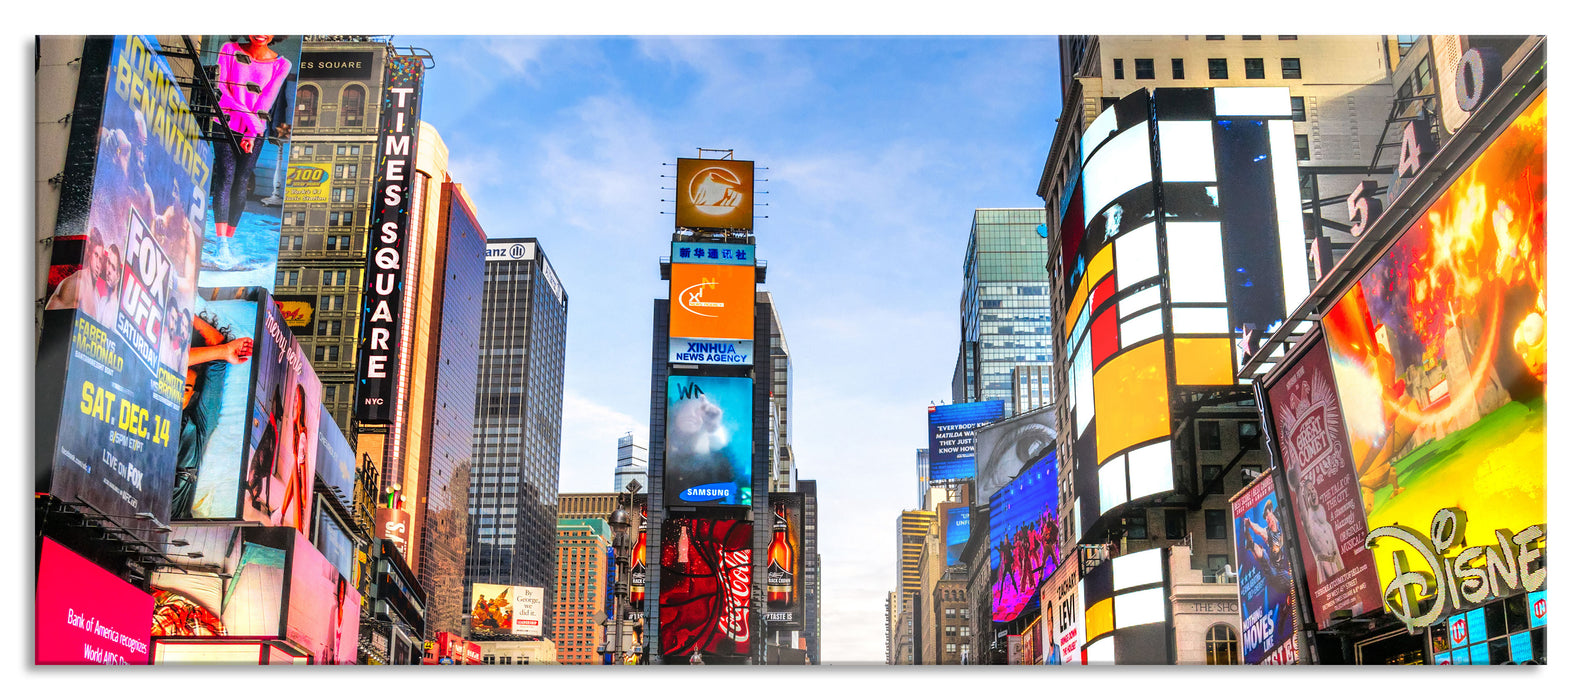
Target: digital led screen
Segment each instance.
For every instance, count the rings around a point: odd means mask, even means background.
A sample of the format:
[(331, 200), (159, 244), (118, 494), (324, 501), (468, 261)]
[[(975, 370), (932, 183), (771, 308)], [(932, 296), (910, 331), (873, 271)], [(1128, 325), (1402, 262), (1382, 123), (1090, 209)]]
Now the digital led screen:
[(1060, 562), (1058, 511), (1059, 499), (1059, 466), (1053, 451), (1038, 460), (990, 498), (989, 547), (990, 578), (992, 582), (992, 612), (994, 622), (1006, 622), (1018, 618), (1037, 595), (1041, 584), (1054, 573)]
[(471, 590), (470, 627), (475, 634), (494, 635), (539, 636), (543, 634), (542, 626), (544, 593), (543, 588), (479, 583), (473, 583)]
[(341, 576), (335, 565), (325, 558), (305, 535), (293, 531), (292, 557), (289, 565), (290, 581), (285, 638), (307, 651), (316, 665), (355, 664), (356, 658), (361, 597), (353, 583)]
[(678, 158), (676, 174), (676, 203), (675, 224), (676, 228), (753, 230), (753, 191), (754, 161)]
[(1004, 401), (996, 399), (991, 401), (932, 406), (928, 407), (929, 445), (929, 481), (952, 480), (969, 480), (975, 478), (975, 431), (980, 427), (1001, 420), (1004, 416)]
[(154, 602), (152, 637), (283, 637), (285, 616), (285, 586), (289, 573), (287, 558), (299, 533), (289, 528), (205, 524), (174, 526), (170, 539), (187, 541), (187, 546), (170, 546), (171, 557), (180, 557), (187, 570), (163, 569), (154, 571), (150, 580)]
[(661, 527), (659, 610), (659, 647), (661, 655), (685, 657), (695, 653), (738, 656), (749, 653), (750, 619), (752, 599), (752, 522), (698, 518), (670, 518)]
[(350, 509), (354, 506), (354, 489), (357, 461), (355, 452), (326, 408), (321, 405), (318, 427), (317, 464), (317, 473), (338, 501)]
[(974, 492), (980, 502), (991, 497), (1007, 484), (1031, 462), (1057, 441), (1057, 407), (1047, 407), (983, 427), (976, 433), (975, 474)]
[(967, 542), (970, 536), (971, 508), (964, 506), (947, 509), (944, 518), (945, 525), (946, 565), (951, 566), (959, 563)]
[(666, 502), (671, 505), (714, 505), (747, 506), (752, 504), (752, 380), (747, 378), (671, 375), (667, 382), (668, 393), (664, 473)]
[(151, 515), (155, 526), (168, 520), (197, 275), (199, 250), (204, 224), (203, 201), (210, 182), (211, 152), (156, 38), (145, 36), (89, 37), (84, 46), (64, 180), (49, 267), (37, 358), (35, 490), (70, 502), (80, 500), (110, 516), (130, 523), (137, 514)]
[(1093, 562), (1090, 570), (1082, 574), (1078, 586), (1087, 605), (1081, 624), (1086, 641), (1081, 650), (1082, 663), (1089, 665), (1139, 665), (1168, 663), (1169, 642), (1166, 630), (1167, 587), (1163, 586), (1166, 549), (1147, 549)]
[[(1427, 527), (1439, 509), (1454, 505), (1467, 515), (1466, 547), (1495, 545), (1496, 530), (1515, 532), (1546, 520), (1547, 310), (1547, 92), (1542, 92), (1526, 107), (1372, 265), (1323, 318), (1322, 324), (1368, 526)], [(1404, 552), (1412, 571), (1427, 565), (1398, 539), (1384, 538), (1373, 551), (1380, 577), (1392, 576), (1394, 552)]]
[[(297, 71), (301, 53), (302, 36), (272, 36), (258, 43), (253, 36), (204, 36), (199, 54), (218, 94), (216, 104), (207, 106), (217, 114), (207, 126), (213, 143), (212, 179), (207, 198), (209, 228), (203, 231), (199, 285), (206, 288), (256, 286), (273, 290), (279, 252), (286, 179), (290, 173), (290, 138), (295, 107)], [(296, 173), (300, 181), (308, 173)]]
[(181, 417), (179, 445), (170, 517), (180, 520), (198, 518), (236, 518), (239, 512), (237, 503), (245, 453), (244, 433), (250, 416), (248, 402), (252, 389), (256, 336), (259, 323), (259, 304), (256, 297), (211, 301), (199, 296), (196, 301), (197, 314), (192, 322), (191, 361), (186, 373), (186, 393)]
[(1306, 581), (1315, 619), (1322, 629), (1336, 624), (1335, 611), (1345, 610), (1356, 618), (1383, 606), (1372, 556), (1365, 543), (1368, 528), (1347, 443), (1339, 400), (1322, 333), (1314, 331), (1318, 344), (1308, 350), (1268, 390), (1268, 399), (1294, 514), (1294, 523), (1302, 549)]
[(1243, 662), (1247, 664), (1289, 665), (1299, 663), (1299, 642), (1296, 636), (1297, 617), (1291, 543), (1279, 518), (1279, 497), (1274, 488), (1273, 472), (1264, 472), (1231, 500), (1242, 624), (1241, 647)]
[(777, 629), (800, 629), (806, 600), (804, 587), (803, 532), (804, 495), (796, 492), (779, 492), (768, 495), (772, 519), (771, 538), (766, 551), (766, 601), (763, 615), (768, 626)]
[(669, 329), (670, 337), (700, 340), (752, 340), (756, 281), (756, 267), (731, 264), (689, 264), (673, 262), (670, 267), (670, 300)]
[(35, 606), (34, 663), (38, 665), (146, 665), (149, 659), (149, 622), (153, 608), (152, 596), (45, 536), (40, 541)]

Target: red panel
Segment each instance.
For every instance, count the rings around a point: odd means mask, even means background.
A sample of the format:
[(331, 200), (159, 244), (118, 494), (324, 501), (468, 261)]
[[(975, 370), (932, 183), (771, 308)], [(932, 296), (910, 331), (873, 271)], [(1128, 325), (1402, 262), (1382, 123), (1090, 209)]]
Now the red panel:
[[(1093, 367), (1095, 370), (1105, 361), (1117, 353), (1119, 347), (1117, 310), (1111, 307), (1097, 316), (1091, 326), (1091, 342)], [(1113, 291), (1113, 276), (1109, 276), (1107, 283)]]

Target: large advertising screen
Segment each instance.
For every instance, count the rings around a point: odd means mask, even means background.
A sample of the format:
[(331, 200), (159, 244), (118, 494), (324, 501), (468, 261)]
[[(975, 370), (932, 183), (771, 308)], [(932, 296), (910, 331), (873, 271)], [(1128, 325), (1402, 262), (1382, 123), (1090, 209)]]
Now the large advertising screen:
[(675, 223), (676, 228), (751, 230), (753, 226), (753, 191), (754, 161), (677, 158), (676, 206)]
[(73, 184), (62, 189), (38, 349), (36, 488), (69, 502), (79, 500), (126, 522), (141, 513), (158, 524), (167, 521), (177, 448), (176, 434), (182, 403), (182, 377), (186, 370), (211, 153), (156, 39), (144, 35), (88, 39), (68, 152), (66, 181)]
[(1021, 616), (1031, 601), (1037, 598), (1041, 585), (1057, 568), (1061, 560), (1058, 540), (1059, 468), (1055, 453), (1051, 453), (1030, 466), (1020, 476), (990, 497), (989, 561), (992, 586), (992, 612), (994, 622), (1008, 622)]
[(1353, 618), (1378, 609), (1382, 603), (1373, 557), (1365, 543), (1368, 528), (1346, 439), (1340, 404), (1322, 334), (1315, 332), (1319, 343), (1307, 351), (1268, 391), (1268, 401), (1295, 517), (1294, 521), (1303, 554), (1305, 579), (1318, 625), (1323, 629), (1335, 624), (1334, 611), (1346, 610)]
[(201, 61), (217, 93), (217, 104), (207, 105), (218, 114), (207, 126), (214, 146), (211, 186), (208, 191), (209, 227), (204, 233), (199, 283), (203, 287), (257, 286), (272, 290), (275, 283), (295, 99), (302, 40), (300, 36), (251, 35), (247, 36), (206, 36), (202, 38)]
[(1004, 419), (1004, 401), (998, 399), (990, 401), (932, 406), (928, 408), (929, 444), (929, 481), (954, 480), (972, 480), (975, 475), (975, 430), (980, 427)]
[(473, 583), (471, 589), (470, 627), (473, 633), (486, 636), (539, 636), (543, 635), (542, 624), (544, 593), (543, 588), (479, 583)]
[(743, 655), (749, 652), (750, 613), (752, 601), (752, 522), (698, 518), (671, 518), (664, 522), (661, 530), (659, 612), (660, 653), (666, 656), (689, 656), (694, 652), (721, 655)]
[(769, 503), (772, 515), (772, 533), (766, 556), (766, 599), (764, 617), (767, 626), (774, 629), (800, 629), (806, 600), (804, 587), (803, 526), (804, 494), (795, 492), (769, 493)]
[[(1546, 521), (1547, 251), (1546, 91), (1532, 102), (1362, 276), (1324, 316), (1322, 323), (1368, 526), (1372, 529), (1395, 524), (1427, 532), (1440, 508), (1456, 507), (1466, 514), (1466, 547), (1498, 546), (1497, 531), (1517, 532)], [(1394, 553), (1403, 552), (1412, 571), (1426, 570), (1428, 563), (1401, 539), (1383, 538), (1373, 552), (1381, 578), (1394, 578)]]
[(380, 111), (379, 152), (376, 163), (375, 199), (369, 222), (369, 251), (364, 277), (364, 295), (355, 409), (357, 420), (373, 423), (388, 423), (393, 419), (396, 382), (402, 371), (401, 360), (404, 350), (400, 345), (404, 283), (411, 260), (407, 260), (410, 217), (414, 203), (412, 177), (415, 167), (424, 65), (422, 58), (411, 56), (389, 56), (385, 68), (385, 89)]
[(982, 428), (976, 434), (975, 475), (975, 492), (980, 499), (991, 498), (996, 491), (1006, 485), (1021, 472), (1024, 467), (1056, 442), (1057, 435), (1055, 426), (1057, 406), (1051, 406)]
[(960, 563), (962, 553), (970, 536), (971, 508), (966, 506), (953, 507), (946, 510), (943, 520), (945, 524), (946, 565), (951, 566)]
[(213, 525), (176, 525), (170, 539), (187, 541), (187, 546), (170, 546), (170, 556), (180, 558), (186, 571), (171, 569), (156, 570), (150, 580), (155, 605), (151, 632), (153, 637), (255, 637), (276, 638), (283, 637), (285, 586), (289, 572), (287, 561), (294, 544), (292, 529), (249, 526)]
[(324, 416), (321, 383), (277, 307), (262, 288), (207, 290), (193, 324), (193, 365), (188, 374), (189, 395), (184, 410), (172, 517), (183, 519), (243, 519), (268, 525), (284, 525), (309, 532), (314, 475), (319, 453), (319, 428)]
[(41, 538), (36, 585), (34, 663), (38, 665), (144, 665), (148, 663), (150, 638), (148, 624), (152, 616), (153, 600), (151, 596), (49, 538)]
[(1231, 499), (1242, 624), (1241, 646), (1243, 662), (1247, 664), (1289, 665), (1299, 663), (1296, 599), (1290, 543), (1279, 516), (1279, 496), (1274, 487), (1273, 472), (1266, 471)]
[(349, 509), (354, 507), (354, 496), (357, 462), (355, 452), (327, 409), (321, 405), (318, 427), (317, 473), (337, 499)]
[[(751, 265), (674, 263), (670, 267), (670, 296), (669, 335), (674, 339), (749, 341), (753, 339), (756, 268)], [(739, 364), (743, 362), (729, 362), (725, 364)], [(744, 361), (750, 363), (750, 355)]]
[(356, 664), (361, 597), (354, 584), (341, 575), (334, 564), (325, 558), (306, 536), (293, 532), (293, 554), (289, 565), (290, 581), (285, 638), (310, 653), (314, 663), (323, 665)]
[(746, 378), (671, 375), (666, 383), (668, 393), (664, 474), (667, 505), (707, 505), (750, 506), (752, 502), (752, 380)]
[(1086, 641), (1084, 622), (1086, 609), (1083, 588), (1080, 584), (1081, 573), (1080, 569), (1081, 557), (1069, 556), (1061, 563), (1052, 579), (1054, 598), (1053, 612), (1054, 618), (1051, 622), (1052, 638), (1051, 657), (1056, 657), (1060, 665), (1082, 665), (1087, 662), (1083, 651)]

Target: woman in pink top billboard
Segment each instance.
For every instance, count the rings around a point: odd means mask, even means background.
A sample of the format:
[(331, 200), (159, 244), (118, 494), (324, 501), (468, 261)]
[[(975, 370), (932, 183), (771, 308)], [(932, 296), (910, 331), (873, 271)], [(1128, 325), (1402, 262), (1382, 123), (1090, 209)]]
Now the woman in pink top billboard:
[(292, 71), (292, 62), (269, 47), (281, 38), (271, 35), (250, 35), (237, 42), (227, 42), (220, 48), (216, 78), (221, 116), (214, 118), (231, 131), (232, 138), (216, 142), (211, 192), (218, 249), (215, 261), (223, 268), (236, 263), (229, 245), (244, 210), (249, 179), (247, 175), (257, 162), (262, 139), (268, 136), (269, 114), (283, 85)]

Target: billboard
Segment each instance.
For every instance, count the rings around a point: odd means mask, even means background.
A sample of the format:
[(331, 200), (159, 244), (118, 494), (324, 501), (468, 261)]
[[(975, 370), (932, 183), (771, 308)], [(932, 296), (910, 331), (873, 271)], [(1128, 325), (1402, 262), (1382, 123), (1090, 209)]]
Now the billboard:
[(316, 465), (316, 472), (338, 501), (349, 509), (354, 508), (354, 497), (357, 465), (356, 454), (327, 409), (321, 405), (318, 427), (318, 439)]
[(323, 418), (322, 385), (279, 310), (262, 288), (229, 290), (206, 290), (193, 325), (193, 366), (187, 376), (190, 392), (183, 420), (172, 518), (183, 519), (243, 519), (267, 525), (284, 525), (309, 532), (314, 473), (318, 459), (318, 431)]
[(330, 510), (321, 506), (318, 510), (318, 520), (314, 535), (314, 539), (320, 552), (336, 569), (342, 576), (350, 580), (355, 580), (354, 572), (355, 549), (351, 539), (345, 530), (331, 514)]
[(284, 203), (294, 205), (299, 204), (330, 203), (331, 186), (330, 186), (331, 168), (325, 164), (300, 163), (288, 165), (284, 189)]
[(1052, 634), (1050, 656), (1058, 659), (1058, 664), (1065, 665), (1071, 664), (1086, 665), (1084, 650), (1087, 640), (1085, 634), (1084, 621), (1086, 609), (1083, 588), (1080, 584), (1081, 574), (1081, 557), (1069, 556), (1062, 561), (1055, 574), (1046, 585), (1046, 589), (1052, 586), (1054, 597), (1053, 611), (1054, 618), (1050, 623)]
[(697, 264), (673, 262), (670, 267), (670, 296), (669, 337), (702, 340), (752, 340), (754, 329), (754, 304), (756, 284), (756, 267), (731, 264)]
[(256, 286), (273, 290), (280, 246), (282, 210), (288, 175), (304, 178), (305, 174), (289, 172), (290, 141), (302, 36), (253, 35), (249, 36), (204, 36), (200, 58), (218, 94), (218, 103), (207, 106), (217, 114), (206, 127), (213, 143), (212, 180), (208, 193), (209, 219), (212, 227), (205, 231), (198, 284), (204, 288)]
[(974, 431), (979, 427), (1001, 420), (1004, 416), (1004, 401), (998, 399), (990, 401), (932, 406), (928, 407), (929, 443), (929, 481), (950, 480), (969, 480), (974, 478)]
[(1331, 614), (1345, 609), (1355, 618), (1383, 606), (1373, 557), (1365, 543), (1368, 528), (1347, 443), (1339, 400), (1322, 332), (1312, 333), (1319, 340), (1268, 391), (1268, 401), (1295, 517), (1294, 522), (1303, 555), (1304, 571), (1315, 620), (1322, 630), (1339, 621)]
[(801, 629), (805, 604), (803, 518), (805, 494), (794, 492), (770, 493), (768, 497), (773, 520), (771, 539), (767, 547), (766, 560), (766, 599), (764, 617), (767, 626), (773, 629)]
[(951, 566), (960, 563), (961, 555), (970, 536), (971, 514), (971, 508), (965, 505), (946, 509), (944, 517), (945, 527), (946, 559), (946, 565)]
[(701, 518), (670, 518), (661, 527), (659, 611), (659, 650), (664, 656), (688, 656), (694, 652), (719, 655), (746, 655), (749, 651), (750, 612), (752, 601), (752, 522)]
[(1055, 424), (1058, 406), (1050, 406), (984, 427), (976, 433), (975, 476), (975, 491), (981, 499), (987, 499), (1017, 476), (1024, 467), (1056, 443), (1057, 435)]
[(671, 375), (667, 382), (667, 412), (664, 474), (667, 505), (711, 505), (750, 506), (752, 502), (752, 380), (747, 378)]
[(203, 194), (209, 187), (211, 153), (156, 39), (142, 35), (86, 40), (58, 220), (54, 237), (38, 348), (35, 489), (69, 502), (79, 500), (126, 522), (143, 513), (157, 524), (167, 521), (177, 449), (175, 427), (182, 409), (182, 375), (186, 372), (200, 243), (204, 224)]
[(38, 665), (144, 665), (148, 663), (150, 638), (148, 625), (153, 609), (152, 596), (45, 536), (40, 545), (36, 583), (35, 614), (34, 663)]
[(677, 191), (675, 228), (753, 230), (753, 161), (677, 158)]
[(1169, 590), (1164, 584), (1168, 549), (1146, 549), (1115, 557), (1081, 564), (1092, 568), (1080, 575), (1081, 600), (1087, 602), (1081, 622), (1082, 636), (1087, 637), (1080, 654), (1081, 663), (1087, 665), (1154, 665), (1167, 663), (1171, 641), (1165, 623), (1168, 616)]
[[(1368, 527), (1428, 528), (1442, 508), (1453, 506), (1465, 515), (1467, 549), (1500, 544), (1497, 531), (1517, 532), (1546, 521), (1547, 311), (1547, 92), (1539, 92), (1529, 104), (1326, 312), (1322, 324)], [(1383, 589), (1390, 592), (1397, 552), (1414, 572), (1429, 566), (1413, 548), (1397, 538), (1384, 538), (1372, 549)]]
[(275, 295), (274, 301), (281, 313), (287, 326), (297, 335), (313, 335), (313, 325), (317, 304), (317, 297), (310, 295)]
[(285, 638), (308, 652), (314, 663), (323, 665), (356, 664), (361, 597), (354, 584), (340, 574), (335, 565), (325, 558), (307, 537), (294, 532), (293, 554), (289, 565), (290, 579)]
[(376, 163), (375, 198), (369, 222), (369, 251), (364, 277), (364, 290), (355, 412), (359, 422), (388, 423), (393, 420), (396, 383), (402, 372), (400, 347), (404, 283), (412, 260), (407, 259), (410, 221), (415, 199), (412, 182), (417, 152), (417, 132), (422, 97), (423, 59), (412, 56), (390, 56), (386, 62), (383, 100), (380, 111), (379, 151)]
[(1296, 599), (1290, 544), (1279, 516), (1279, 495), (1275, 490), (1273, 472), (1266, 471), (1231, 499), (1242, 626), (1241, 643), (1242, 659), (1245, 664), (1287, 665), (1299, 663)]
[(538, 636), (543, 634), (542, 626), (544, 594), (543, 588), (479, 583), (474, 583), (471, 588), (472, 604), (470, 611), (471, 628), (474, 634), (493, 635)]
[(1029, 602), (1037, 598), (1041, 585), (1057, 568), (1061, 558), (1058, 541), (1059, 469), (1057, 457), (1052, 453), (1028, 466), (1026, 471), (990, 497), (989, 562), (992, 585), (992, 613), (994, 622), (1009, 622), (1021, 616)]

